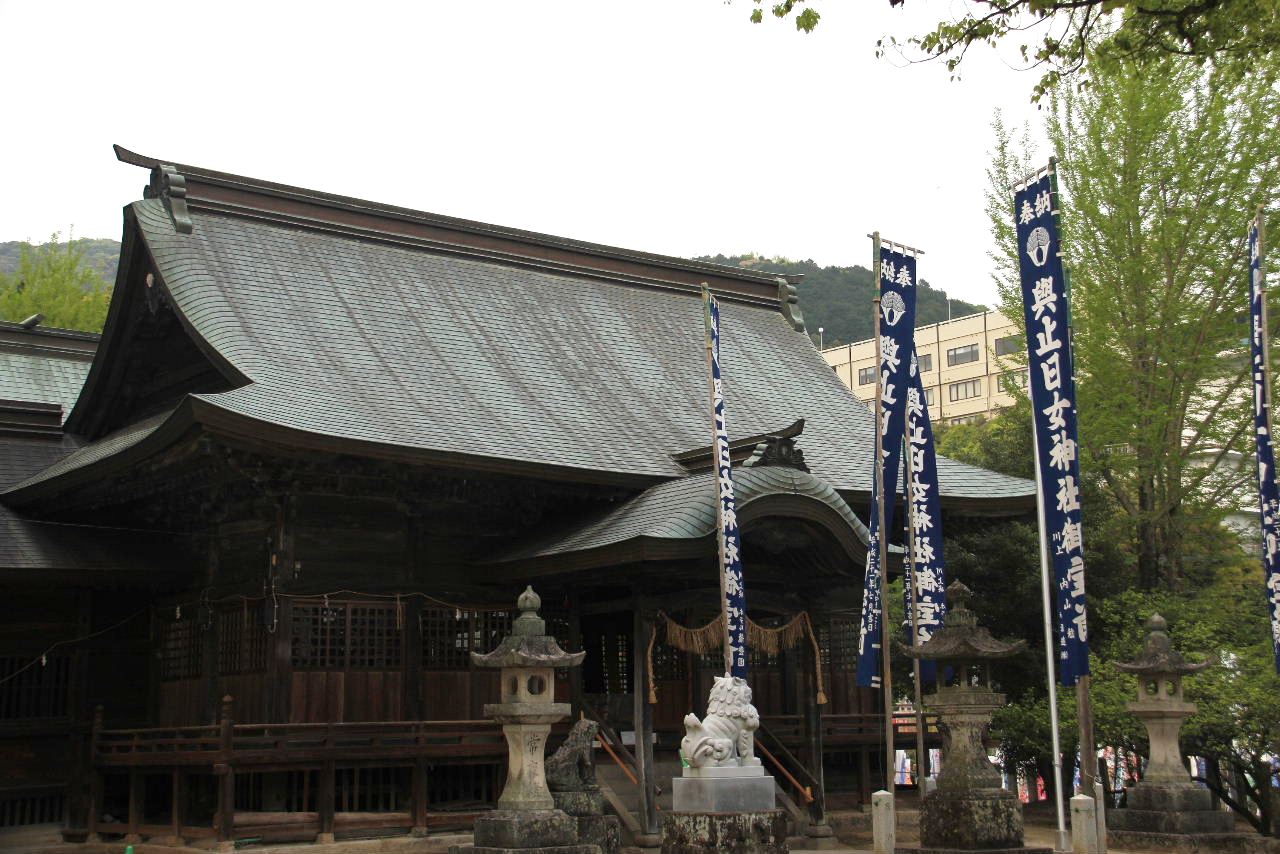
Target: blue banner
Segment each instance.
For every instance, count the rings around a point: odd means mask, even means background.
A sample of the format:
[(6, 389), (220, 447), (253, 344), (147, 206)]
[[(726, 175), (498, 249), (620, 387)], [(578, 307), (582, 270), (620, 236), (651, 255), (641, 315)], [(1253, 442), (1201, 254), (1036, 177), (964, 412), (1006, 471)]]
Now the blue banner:
[[(891, 497), (884, 504), (885, 531), (892, 531), (897, 492), (897, 472), (904, 435), (907, 394), (911, 381), (909, 376), (910, 360), (914, 353), (914, 330), (916, 295), (916, 257), (882, 245), (879, 258), (880, 296), (880, 411), (877, 418), (882, 439), (881, 459), (872, 461), (883, 470), (884, 494)], [(862, 603), (856, 681), (861, 687), (878, 687), (880, 683), (880, 647), (882, 636), (882, 603), (880, 599), (881, 574), (879, 513), (880, 493), (874, 475), (870, 520), (870, 539)]]
[[(909, 522), (914, 540), (910, 563), (915, 591), (916, 628), (919, 644), (925, 643), (942, 624), (946, 609), (946, 586), (940, 502), (935, 447), (925, 392), (914, 352), (910, 361), (911, 384), (907, 397), (907, 439), (910, 451), (908, 459), (911, 475)], [(935, 662), (928, 660), (921, 660), (921, 679), (925, 684), (935, 679)], [(910, 589), (904, 586), (905, 612), (910, 613)], [(913, 626), (907, 626), (909, 636)]]
[(1280, 673), (1280, 489), (1277, 484), (1270, 406), (1270, 367), (1267, 363), (1268, 350), (1265, 340), (1265, 284), (1262, 278), (1262, 251), (1259, 224), (1255, 219), (1248, 236), (1251, 321), (1251, 346), (1258, 484), (1259, 488), (1263, 570), (1266, 584), (1273, 639), (1273, 649), (1276, 669)]
[(1055, 578), (1058, 639), (1058, 679), (1065, 686), (1074, 686), (1080, 676), (1089, 674), (1089, 651), (1081, 522), (1077, 414), (1068, 308), (1051, 172), (1015, 192), (1015, 214), (1029, 363), (1029, 385), (1036, 441), (1040, 492), (1039, 499)]
[(723, 609), (730, 662), (729, 675), (745, 679), (747, 675), (747, 617), (741, 558), (741, 542), (736, 513), (728, 433), (726, 429), (719, 342), (720, 314), (717, 300), (704, 287), (705, 325), (709, 350), (713, 404), (714, 456), (717, 473), (716, 486), (718, 506), (720, 570), (722, 575)]

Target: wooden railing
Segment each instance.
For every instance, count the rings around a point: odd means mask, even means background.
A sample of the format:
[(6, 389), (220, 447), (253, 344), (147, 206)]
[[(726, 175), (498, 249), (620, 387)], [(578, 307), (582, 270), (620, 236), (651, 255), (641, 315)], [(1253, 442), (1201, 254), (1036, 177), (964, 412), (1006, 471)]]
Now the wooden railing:
[[(821, 719), (823, 750), (839, 749), (846, 747), (880, 743), (884, 736), (883, 715), (867, 714), (854, 714), (834, 715), (822, 714)], [(799, 715), (778, 715), (762, 718), (771, 734), (790, 749), (804, 745), (804, 719)], [(894, 741), (897, 746), (910, 749), (915, 746), (914, 738), (916, 723), (914, 713), (894, 714)], [(925, 715), (926, 743), (931, 747), (941, 746), (941, 735), (937, 728), (937, 716)]]
[[(105, 833), (123, 833), (128, 841), (140, 841), (144, 836), (178, 838), (215, 837), (226, 844), (242, 838), (330, 840), (335, 830), (401, 828), (424, 834), (430, 826), (456, 826), (461, 815), (430, 813), (427, 786), (428, 767), (505, 763), (508, 747), (497, 722), (487, 720), (236, 724), (231, 717), (232, 699), (226, 697), (217, 725), (120, 730), (103, 728), (101, 709), (97, 710), (90, 738), (90, 801), (86, 821), (91, 840)], [(411, 786), (406, 810), (373, 813), (336, 813), (337, 774), (344, 769), (375, 768), (406, 768)], [(237, 775), (295, 771), (302, 781), (301, 804), (315, 802), (313, 811), (267, 812), (236, 810)], [(200, 773), (215, 779), (217, 805), (211, 822), (187, 824), (184, 809), (186, 786)], [(108, 775), (128, 774), (128, 823), (100, 824)], [(165, 812), (170, 820), (162, 826), (148, 823), (144, 777), (168, 775), (172, 788)]]

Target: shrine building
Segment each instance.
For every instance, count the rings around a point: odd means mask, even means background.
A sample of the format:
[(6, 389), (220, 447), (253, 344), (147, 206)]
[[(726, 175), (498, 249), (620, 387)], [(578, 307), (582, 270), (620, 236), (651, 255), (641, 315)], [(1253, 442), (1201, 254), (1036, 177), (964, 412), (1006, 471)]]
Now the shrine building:
[[(507, 746), (481, 707), (497, 697), (496, 674), (472, 669), (469, 652), (488, 652), (508, 630), (517, 594), (531, 583), (563, 648), (587, 653), (582, 672), (556, 680), (556, 696), (603, 725), (599, 767), (628, 833), (646, 832), (671, 780), (685, 713), (699, 712), (723, 659), (668, 644), (662, 625), (703, 626), (719, 612), (708, 380), (700, 287), (705, 282), (721, 302), (723, 362), (749, 612), (759, 626), (783, 626), (805, 613), (817, 642), (752, 656), (750, 680), (763, 721), (758, 740), (797, 822), (820, 818), (828, 802), (857, 803), (882, 784), (880, 699), (854, 682), (875, 422), (806, 336), (793, 280), (766, 273), (644, 253), (409, 210), (118, 152), (119, 159), (150, 171), (144, 199), (125, 204), (119, 274), (102, 338), (4, 323), (0, 333), (0, 740), (0, 827), (59, 822), (67, 839), (311, 839), (464, 827), (497, 798)], [(942, 505), (947, 517), (1024, 515), (1034, 508), (1033, 484), (939, 458)], [(915, 747), (904, 719), (901, 746)]]

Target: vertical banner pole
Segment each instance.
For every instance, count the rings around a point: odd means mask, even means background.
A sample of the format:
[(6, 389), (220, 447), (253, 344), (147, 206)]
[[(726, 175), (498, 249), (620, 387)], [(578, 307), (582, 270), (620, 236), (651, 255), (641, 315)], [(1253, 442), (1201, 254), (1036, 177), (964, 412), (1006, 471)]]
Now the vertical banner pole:
[[(909, 434), (905, 437), (903, 455), (908, 553), (906, 557), (907, 569), (904, 582), (907, 586), (912, 638), (912, 648), (920, 645), (920, 627), (917, 603), (915, 560), (917, 553), (915, 538), (916, 522), (916, 506), (913, 498), (914, 476), (911, 460), (912, 454)], [(918, 793), (922, 798), (924, 793), (924, 776), (929, 772), (929, 762), (925, 749), (924, 717), (922, 695), (922, 671), (920, 659), (912, 657), (914, 689), (913, 699), (916, 721), (917, 781)]]
[[(1076, 685), (1076, 697), (1079, 732), (1080, 779), (1079, 793), (1091, 795), (1094, 799), (1101, 832), (1098, 841), (1101, 851), (1105, 851), (1106, 846), (1104, 806), (1102, 802), (1091, 698), (1091, 675), (1086, 673), (1079, 676)], [(1059, 191), (1056, 156), (1049, 159), (1050, 183), (1053, 201), (1053, 217), (1059, 235), (1061, 233)], [(1070, 309), (1070, 281), (1069, 272), (1064, 265), (1063, 275), (1064, 299), (1066, 309), (1067, 339), (1074, 346), (1072, 317)]]
[(887, 621), (887, 552), (885, 524), (885, 503), (888, 499), (884, 491), (885, 484), (883, 454), (882, 416), (883, 382), (881, 344), (881, 310), (879, 294), (881, 271), (881, 236), (876, 230), (873, 234), (873, 270), (877, 296), (873, 298), (876, 384), (875, 428), (875, 467), (876, 489), (879, 498), (876, 509), (879, 535), (877, 549), (880, 566), (879, 584), (880, 610), (881, 683), (883, 700), (885, 740), (885, 790), (891, 794), (895, 791), (895, 759), (892, 687), (890, 648)]
[(1037, 489), (1037, 516), (1041, 565), (1041, 584), (1048, 694), (1048, 703), (1050, 712), (1052, 756), (1057, 826), (1057, 842), (1054, 851), (1063, 852), (1069, 850), (1064, 811), (1064, 792), (1055, 670), (1055, 651), (1057, 647), (1052, 626), (1054, 609), (1051, 597), (1047, 534), (1036, 425), (1033, 417), (1033, 443)]

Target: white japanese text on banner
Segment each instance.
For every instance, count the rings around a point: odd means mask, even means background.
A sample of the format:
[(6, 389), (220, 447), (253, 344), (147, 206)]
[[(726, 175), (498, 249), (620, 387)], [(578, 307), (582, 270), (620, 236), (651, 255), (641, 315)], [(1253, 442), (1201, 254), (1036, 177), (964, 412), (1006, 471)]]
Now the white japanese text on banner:
[(1256, 220), (1248, 234), (1251, 321), (1251, 347), (1258, 482), (1260, 499), (1263, 567), (1266, 585), (1273, 640), (1273, 649), (1276, 669), (1280, 673), (1280, 488), (1277, 484), (1271, 414), (1270, 374), (1264, 338), (1265, 311), (1263, 303), (1266, 293), (1262, 275), (1262, 251), (1259, 225)]
[(1083, 549), (1082, 545), (1077, 420), (1068, 309), (1055, 209), (1053, 175), (1049, 172), (1015, 192), (1015, 213), (1029, 362), (1029, 382), (1038, 455), (1042, 523), (1047, 526), (1048, 549), (1056, 583), (1059, 679), (1064, 686), (1074, 686), (1080, 676), (1089, 674), (1089, 654)]

